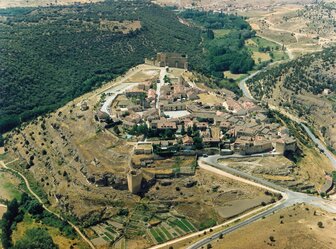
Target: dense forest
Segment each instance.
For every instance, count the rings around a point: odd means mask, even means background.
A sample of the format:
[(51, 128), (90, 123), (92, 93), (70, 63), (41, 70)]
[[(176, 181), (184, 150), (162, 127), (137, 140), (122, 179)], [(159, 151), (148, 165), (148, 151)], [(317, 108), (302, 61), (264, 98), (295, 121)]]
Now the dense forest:
[[(225, 87), (223, 80), (223, 71), (228, 70), (234, 73), (244, 73), (251, 69), (254, 63), (244, 44), (245, 40), (255, 35), (248, 23), (241, 17), (219, 13), (192, 11), (187, 11), (180, 13), (180, 17), (190, 19), (199, 25), (188, 26), (181, 23), (176, 14), (172, 11), (153, 4), (148, 1), (115, 1), (109, 0), (101, 3), (67, 6), (60, 6), (29, 8), (17, 8), (0, 10), (0, 86), (0, 93), (2, 97), (0, 101), (0, 134), (5, 132), (22, 123), (42, 114), (52, 111), (78, 96), (93, 89), (125, 72), (131, 67), (143, 62), (145, 57), (152, 57), (159, 51), (178, 52), (188, 54), (190, 68), (215, 77), (218, 87)], [(221, 37), (214, 37), (213, 29), (229, 29), (230, 33)]]
[[(252, 69), (254, 65), (254, 61), (252, 58), (250, 53), (245, 46), (245, 40), (255, 36), (255, 32), (251, 28), (244, 18), (236, 15), (220, 13), (191, 10), (187, 10), (179, 14), (181, 17), (190, 20), (197, 25), (203, 28), (205, 36), (205, 46), (207, 50), (207, 72), (216, 77), (223, 78), (223, 71), (229, 70), (233, 73), (245, 73)], [(219, 29), (228, 31), (226, 35), (216, 36), (214, 34), (214, 30), (219, 30)]]
[[(166, 10), (147, 1), (108, 1), (103, 3), (83, 5), (20, 9), (10, 9), (0, 10), (1, 21), (0, 26), (0, 95), (0, 134), (23, 122), (61, 106), (72, 99), (123, 73), (132, 66), (143, 62), (145, 57), (150, 57), (159, 51), (174, 51), (188, 54), (191, 66), (197, 67), (202, 64), (201, 34), (199, 28), (191, 28), (180, 23), (177, 17), (172, 11)], [(128, 26), (132, 27), (132, 23), (140, 22), (140, 27), (127, 30)]]

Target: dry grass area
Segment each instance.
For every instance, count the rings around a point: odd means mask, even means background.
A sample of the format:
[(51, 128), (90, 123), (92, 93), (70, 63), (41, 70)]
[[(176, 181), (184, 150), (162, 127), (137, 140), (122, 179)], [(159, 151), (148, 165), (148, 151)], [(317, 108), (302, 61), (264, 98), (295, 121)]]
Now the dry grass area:
[(304, 157), (296, 164), (283, 156), (268, 157), (236, 158), (222, 160), (221, 162), (233, 168), (235, 168), (277, 183), (285, 186), (299, 190), (312, 185), (315, 190), (319, 190), (325, 181), (325, 172), (332, 172), (332, 167), (330, 161), (322, 154), (315, 149), (301, 145)]
[(214, 95), (206, 93), (202, 93), (197, 96), (201, 99), (198, 100), (204, 104), (214, 104), (212, 105), (218, 104), (222, 104), (224, 101), (225, 100)]
[[(237, 11), (245, 13), (249, 13), (251, 12), (255, 13), (262, 12), (262, 13), (266, 10), (272, 9), (276, 7), (296, 4), (299, 2), (296, 0), (279, 0), (275, 1), (269, 0), (251, 0), (247, 2), (244, 0), (238, 0), (234, 1), (230, 0), (201, 0), (203, 1), (185, 0), (182, 1), (178, 0), (155, 0), (155, 2), (161, 5), (173, 5), (183, 7), (190, 7), (199, 8), (207, 10), (218, 10), (222, 9), (222, 10), (231, 12), (236, 13)], [(309, 3), (312, 1), (306, 0), (301, 0), (300, 3), (302, 4)]]
[[(264, 201), (267, 203), (271, 201), (271, 196), (265, 195), (264, 190), (220, 176), (202, 169), (197, 171), (195, 176), (184, 177), (173, 180), (170, 185), (164, 186), (158, 182), (145, 196), (155, 203), (162, 203), (169, 202), (174, 203), (175, 209), (178, 213), (187, 217), (198, 227), (203, 223), (213, 218), (219, 224), (230, 218), (259, 206)], [(194, 181), (195, 185), (191, 187), (186, 187), (185, 182)]]
[(271, 58), (269, 54), (267, 53), (259, 52), (255, 51), (252, 53), (252, 57), (256, 64), (258, 64), (258, 63), (271, 60)]
[(325, 180), (325, 172), (332, 172), (333, 168), (329, 160), (325, 155), (320, 153), (316, 149), (312, 148), (303, 147), (303, 151), (304, 155), (303, 159), (298, 162), (297, 167), (298, 165), (297, 172), (297, 176), (301, 181), (306, 182), (313, 183), (316, 189), (320, 189), (320, 187), (324, 184)]
[(333, 20), (335, 19), (336, 13), (320, 4), (311, 4), (306, 6), (303, 3), (299, 4), (286, 4), (277, 6), (267, 10), (240, 12), (239, 14), (244, 15), (249, 17), (248, 21), (257, 34), (269, 38), (286, 45), (296, 58), (297, 57), (303, 54), (319, 51), (324, 45), (336, 42), (336, 34), (333, 25)]
[(155, 70), (149, 69), (151, 70), (145, 70), (140, 72), (129, 78), (128, 78), (127, 82), (143, 82), (155, 79), (159, 77), (160, 70)]
[(31, 7), (42, 6), (61, 5), (65, 5), (77, 3), (85, 3), (98, 2), (103, 0), (1, 0), (0, 3), (0, 8), (19, 7)]
[[(280, 249), (288, 248), (305, 249), (309, 248), (330, 249), (336, 247), (336, 236), (335, 232), (336, 226), (335, 215), (318, 210), (314, 207), (303, 205), (297, 205), (285, 209), (243, 228), (224, 236), (224, 239), (211, 243), (214, 249), (228, 248), (233, 249), (238, 249), (249, 248), (253, 249), (270, 248), (276, 248)], [(322, 222), (323, 228), (318, 227), (318, 222)]]
[(177, 157), (172, 157), (161, 160), (155, 160), (152, 166), (156, 168), (171, 168), (175, 166), (184, 167), (190, 166), (195, 163), (195, 156), (181, 156)]

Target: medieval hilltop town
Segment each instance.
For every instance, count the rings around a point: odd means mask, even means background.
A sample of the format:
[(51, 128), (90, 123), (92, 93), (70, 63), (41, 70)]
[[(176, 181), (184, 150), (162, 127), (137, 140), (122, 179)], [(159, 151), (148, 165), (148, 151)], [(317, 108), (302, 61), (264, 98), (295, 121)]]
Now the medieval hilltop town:
[[(207, 156), (208, 153), (214, 154), (229, 155), (236, 153), (242, 155), (251, 155), (261, 153), (268, 153), (272, 155), (282, 155), (287, 152), (296, 151), (296, 139), (290, 135), (289, 129), (267, 117), (268, 110), (250, 99), (243, 97), (238, 98), (234, 93), (224, 89), (217, 90), (201, 88), (192, 79), (193, 75), (188, 70), (188, 56), (176, 53), (158, 53), (155, 58), (145, 60), (146, 68), (138, 73), (150, 75), (151, 79), (143, 82), (130, 82), (129, 78), (121, 85), (116, 86), (102, 93), (100, 107), (96, 116), (100, 122), (107, 122), (119, 136), (135, 143), (128, 176), (128, 184), (130, 193), (137, 193), (141, 191), (141, 182), (144, 177), (169, 178), (179, 175), (193, 175), (196, 165), (196, 161), (192, 160), (177, 168), (165, 167), (165, 165), (156, 165), (162, 157), (172, 155), (193, 158), (200, 155)], [(84, 100), (81, 107), (84, 111), (88, 107)]]

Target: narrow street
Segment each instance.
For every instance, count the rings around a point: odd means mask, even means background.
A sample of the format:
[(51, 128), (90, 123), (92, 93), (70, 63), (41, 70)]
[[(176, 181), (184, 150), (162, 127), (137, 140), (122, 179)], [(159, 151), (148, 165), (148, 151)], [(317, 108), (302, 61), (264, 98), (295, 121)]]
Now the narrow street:
[(160, 104), (159, 104), (161, 92), (161, 88), (164, 84), (164, 78), (166, 74), (166, 70), (163, 66), (163, 68), (160, 68), (160, 72), (159, 81), (161, 82), (157, 83), (156, 96), (156, 109), (159, 110)]

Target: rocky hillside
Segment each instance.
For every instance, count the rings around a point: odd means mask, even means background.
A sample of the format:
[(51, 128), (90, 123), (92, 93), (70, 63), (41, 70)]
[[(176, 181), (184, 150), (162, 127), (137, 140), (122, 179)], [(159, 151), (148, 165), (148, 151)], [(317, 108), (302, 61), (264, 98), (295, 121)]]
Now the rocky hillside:
[(320, 52), (304, 56), (290, 62), (276, 66), (266, 72), (262, 72), (252, 79), (247, 82), (251, 91), (255, 98), (259, 99), (284, 109), (295, 114), (300, 117), (313, 124), (325, 139), (329, 146), (336, 148), (336, 75), (336, 47), (327, 48)]
[[(127, 187), (126, 171), (128, 170), (129, 158), (132, 147), (116, 137), (107, 131), (103, 131), (103, 125), (95, 121), (93, 107), (97, 100), (92, 98), (87, 100), (90, 109), (86, 111), (80, 111), (80, 101), (84, 98), (80, 98), (59, 109), (55, 112), (39, 118), (14, 130), (7, 134), (6, 151), (14, 158), (20, 159), (21, 164), (18, 169), (31, 177), (43, 190), (40, 194), (49, 203), (63, 212), (76, 218), (85, 225), (93, 223), (105, 216), (111, 215), (118, 211), (122, 206), (126, 208), (135, 198), (128, 194)], [(104, 208), (107, 204), (113, 208), (105, 212)]]

